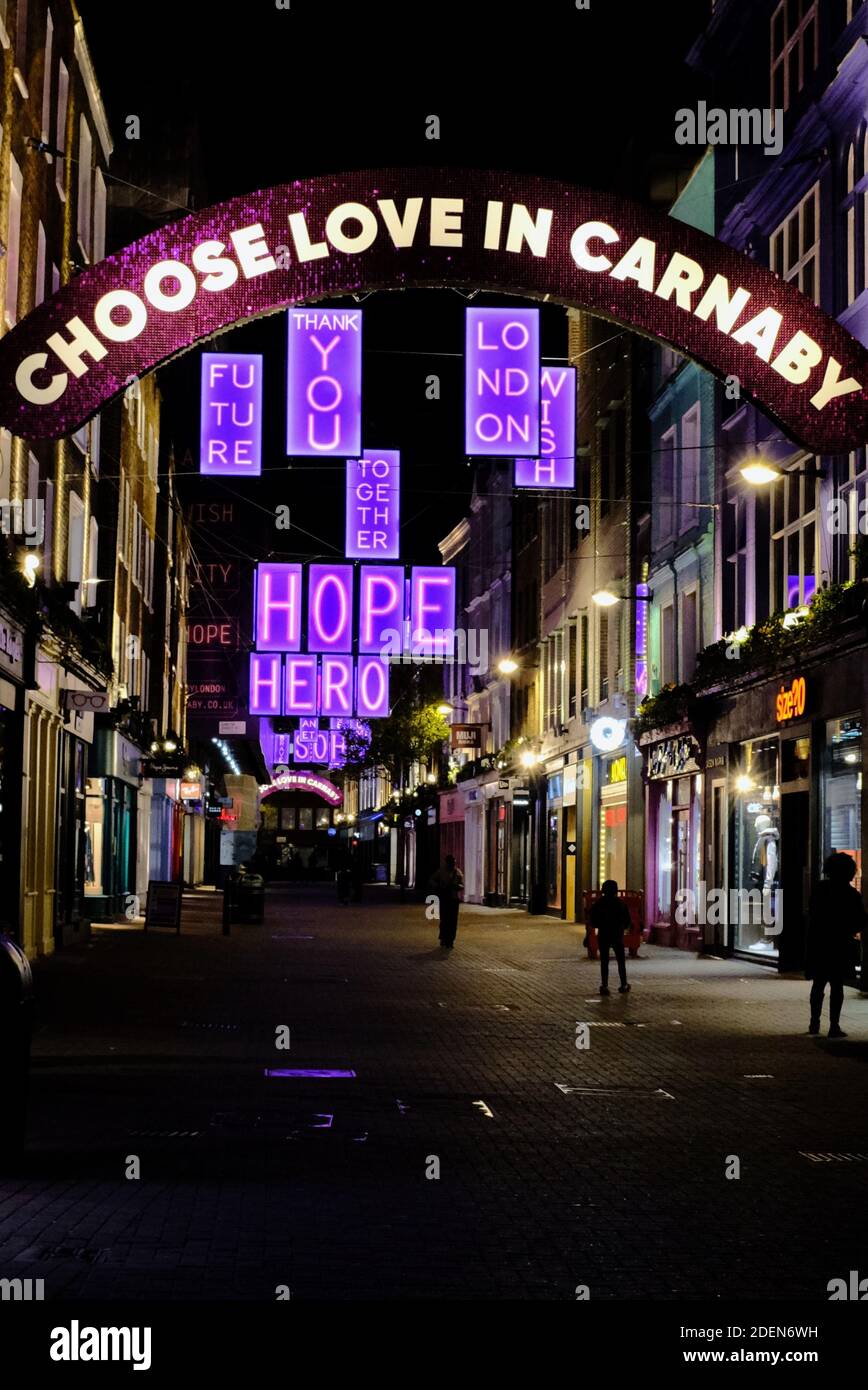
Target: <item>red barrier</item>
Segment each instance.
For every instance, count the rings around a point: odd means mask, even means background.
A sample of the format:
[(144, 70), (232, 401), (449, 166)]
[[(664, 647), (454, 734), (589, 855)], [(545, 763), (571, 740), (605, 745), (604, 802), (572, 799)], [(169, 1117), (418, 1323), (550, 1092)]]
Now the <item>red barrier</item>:
[[(642, 941), (644, 914), (644, 892), (633, 890), (621, 890), (616, 896), (627, 905), (631, 920), (631, 929), (624, 934), (625, 945), (631, 958), (636, 958)], [(588, 923), (591, 906), (603, 896), (599, 890), (585, 890), (583, 895), (586, 930), (586, 941), (588, 948), (589, 959), (596, 960), (598, 956), (597, 934), (595, 929)]]

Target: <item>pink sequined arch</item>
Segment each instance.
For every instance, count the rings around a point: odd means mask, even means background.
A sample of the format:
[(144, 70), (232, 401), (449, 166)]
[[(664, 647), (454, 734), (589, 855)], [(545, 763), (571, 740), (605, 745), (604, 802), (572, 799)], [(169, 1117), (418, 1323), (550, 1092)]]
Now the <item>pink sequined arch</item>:
[(736, 377), (742, 395), (753, 400), (795, 440), (820, 453), (858, 448), (868, 436), (868, 354), (863, 346), (796, 289), (747, 257), (681, 222), (618, 197), (532, 176), (480, 171), (419, 168), (352, 172), (294, 182), (242, 196), (171, 223), (86, 270), (33, 311), (0, 341), (0, 424), (26, 439), (69, 435), (136, 378), (232, 325), (292, 306), (370, 290), (452, 286), (519, 295), (581, 308), (672, 346), (721, 377)]

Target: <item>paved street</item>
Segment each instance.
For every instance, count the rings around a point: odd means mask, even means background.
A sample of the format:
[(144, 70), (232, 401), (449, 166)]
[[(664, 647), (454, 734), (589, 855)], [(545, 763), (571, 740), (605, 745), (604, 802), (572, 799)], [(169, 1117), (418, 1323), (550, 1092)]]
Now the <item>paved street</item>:
[[(288, 1285), (293, 1299), (440, 1298), (573, 1300), (577, 1284), (588, 1284), (591, 1298), (826, 1298), (826, 1282), (866, 1263), (864, 1083), (868, 1051), (868, 1000), (847, 991), (844, 1043), (806, 1037), (805, 983), (748, 966), (646, 947), (631, 968), (632, 994), (599, 1000), (597, 971), (581, 948), (581, 929), (517, 912), (464, 907), (455, 954), (443, 958), (422, 904), (399, 904), (393, 890), (369, 888), (363, 906), (337, 907), (331, 888), (273, 889), (265, 926), (234, 927), (229, 940), (219, 932), (219, 895), (187, 895), (182, 937), (121, 927), (96, 931), (92, 944), (41, 963), (29, 1164), (0, 1187), (0, 1276), (45, 1278), (47, 1297), (273, 1299), (276, 1285)], [(274, 1068), (350, 1070), (353, 1078), (266, 1078)], [(576, 1022), (589, 1023), (589, 1049), (575, 1047)], [(124, 1177), (128, 1155), (140, 1156), (141, 1179)], [(278, 1026), (290, 1028), (290, 1051), (273, 1046)], [(742, 1163), (739, 1181), (724, 1177), (729, 1154)], [(851, 1160), (808, 1156), (849, 1153)]]

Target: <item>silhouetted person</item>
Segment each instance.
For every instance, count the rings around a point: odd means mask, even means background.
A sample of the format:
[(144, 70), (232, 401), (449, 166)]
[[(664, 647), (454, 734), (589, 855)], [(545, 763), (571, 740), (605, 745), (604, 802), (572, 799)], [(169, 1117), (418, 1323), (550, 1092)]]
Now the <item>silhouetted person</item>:
[(461, 893), (464, 887), (463, 875), (456, 866), (454, 856), (447, 854), (443, 867), (437, 870), (430, 880), (430, 886), (437, 895), (439, 908), (440, 940), (442, 947), (453, 949), (457, 928)]
[(355, 851), (351, 856), (350, 865), (350, 872), (352, 884), (352, 900), (357, 903), (362, 901), (365, 876), (365, 870), (361, 854)]
[(843, 853), (832, 853), (823, 864), (826, 877), (816, 885), (810, 899), (806, 960), (806, 977), (813, 980), (810, 996), (810, 1016), (809, 1033), (818, 1035), (826, 984), (829, 984), (829, 1037), (846, 1037), (840, 1027), (844, 979), (855, 974), (856, 948), (855, 937), (864, 930), (866, 913), (860, 894), (851, 886), (856, 873), (856, 864), (852, 857)]
[(614, 880), (607, 880), (602, 885), (602, 896), (591, 906), (588, 920), (597, 933), (601, 972), (600, 994), (608, 996), (609, 950), (613, 951), (617, 962), (620, 981), (619, 992), (624, 993), (630, 989), (626, 976), (624, 941), (624, 932), (631, 929), (630, 913), (626, 905), (618, 896), (618, 883)]

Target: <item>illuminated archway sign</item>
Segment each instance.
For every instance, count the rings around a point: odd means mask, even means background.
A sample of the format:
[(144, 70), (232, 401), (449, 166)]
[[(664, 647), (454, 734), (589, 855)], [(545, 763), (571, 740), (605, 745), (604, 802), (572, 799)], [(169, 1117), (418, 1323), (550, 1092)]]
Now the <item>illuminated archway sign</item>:
[(816, 452), (841, 452), (860, 447), (868, 434), (868, 351), (799, 291), (738, 251), (674, 219), (618, 197), (532, 176), (468, 170), (386, 169), (315, 177), (245, 195), (170, 223), (78, 275), (70, 284), (35, 309), (0, 341), (0, 424), (28, 439), (69, 435), (138, 375), (245, 319), (354, 292), (411, 287), (459, 286), (523, 295), (588, 310), (674, 347), (720, 376), (737, 376), (741, 389), (794, 438)]
[(289, 772), (278, 775), (272, 783), (261, 785), (259, 789), (261, 800), (279, 791), (299, 791), (315, 793), (331, 806), (342, 805), (343, 795), (341, 790), (326, 778), (313, 773), (301, 772)]

